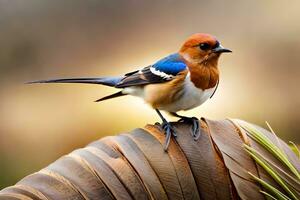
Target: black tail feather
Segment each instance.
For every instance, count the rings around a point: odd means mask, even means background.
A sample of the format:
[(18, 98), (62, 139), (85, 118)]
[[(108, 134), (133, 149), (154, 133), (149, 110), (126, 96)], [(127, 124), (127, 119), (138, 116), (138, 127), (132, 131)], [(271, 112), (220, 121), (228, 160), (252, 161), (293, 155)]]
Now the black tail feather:
[(119, 92), (106, 96), (99, 99), (94, 102), (98, 102), (103, 101), (105, 100), (118, 97), (126, 95), (128, 95), (121, 92), (123, 91), (119, 91)]
[(110, 86), (114, 86), (119, 83), (119, 81), (123, 78), (121, 77), (105, 77), (101, 78), (78, 78), (60, 79), (43, 80), (27, 82), (27, 84), (42, 83), (79, 83), (94, 84), (98, 84)]

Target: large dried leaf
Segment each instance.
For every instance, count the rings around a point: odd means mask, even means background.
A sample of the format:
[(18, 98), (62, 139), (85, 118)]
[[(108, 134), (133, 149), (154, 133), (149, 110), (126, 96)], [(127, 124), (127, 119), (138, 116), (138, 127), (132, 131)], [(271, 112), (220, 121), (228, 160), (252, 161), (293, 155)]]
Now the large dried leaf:
[[(98, 141), (93, 143), (87, 147), (85, 149), (90, 152), (108, 165), (110, 169), (119, 180), (124, 186), (123, 186), (130, 194), (134, 199), (148, 199), (148, 196), (142, 182), (135, 173), (130, 165), (123, 156), (119, 152), (113, 151), (110, 147), (110, 146), (104, 144), (103, 142)], [(107, 150), (110, 149), (112, 154), (108, 154), (100, 150), (103, 148)], [(97, 159), (94, 160), (95, 164), (97, 164)]]
[(184, 153), (190, 165), (192, 171), (194, 175), (200, 196), (201, 199), (231, 199), (233, 195), (230, 186), (230, 182), (228, 174), (226, 169), (223, 163), (220, 159), (214, 148), (206, 129), (201, 129), (202, 133), (201, 138), (196, 141), (193, 140), (190, 133), (191, 129), (191, 125), (181, 125), (176, 127), (179, 133), (180, 133), (176, 139), (178, 144)]
[(183, 199), (182, 189), (181, 189), (176, 172), (176, 171), (170, 158), (165, 152), (161, 151), (162, 146), (160, 142), (153, 136), (142, 129), (136, 129), (133, 134), (126, 135), (133, 140), (137, 144), (139, 148), (143, 153), (149, 163), (150, 163), (153, 170), (158, 177), (169, 199)]
[[(205, 119), (201, 122), (201, 137), (195, 142), (190, 133), (192, 125), (181, 123), (174, 123), (178, 135), (176, 139), (172, 137), (167, 153), (163, 149), (165, 137), (159, 126), (148, 125), (143, 129), (136, 129), (129, 133), (107, 137), (92, 143), (84, 148), (76, 150), (61, 158), (42, 170), (26, 177), (13, 186), (3, 189), (0, 193), (0, 199), (92, 199), (194, 199), (208, 200), (213, 199), (265, 199), (275, 197), (270, 193), (260, 191), (264, 188), (254, 179), (257, 178), (285, 195), (285, 191), (245, 150), (243, 146), (245, 144), (256, 150), (258, 154), (267, 159), (271, 167), (275, 167), (277, 172), (283, 176), (282, 180), (290, 186), (293, 191), (299, 192), (299, 183), (295, 176), (290, 174), (287, 167), (250, 136), (248, 132), (237, 126), (229, 120), (215, 121)], [(283, 141), (279, 141), (290, 162), (299, 170), (299, 160)], [(262, 133), (275, 142), (277, 141), (273, 134), (263, 129)]]
[(230, 172), (231, 178), (237, 191), (239, 195), (242, 199), (247, 199), (251, 200), (256, 199), (265, 199), (263, 195), (257, 191), (262, 189), (254, 182), (252, 178), (248, 173), (249, 172), (258, 176), (258, 173), (256, 164), (243, 148), (244, 142), (236, 130), (236, 127), (231, 123), (228, 120), (218, 121), (205, 120), (208, 125), (211, 137), (213, 141), (221, 152), (226, 166)]
[[(184, 199), (200, 199), (196, 183), (189, 165), (188, 161), (185, 156), (183, 152), (179, 147), (175, 140), (172, 139), (168, 148), (168, 154), (172, 162), (173, 167), (174, 166), (181, 189)], [(165, 138), (164, 136), (156, 126), (148, 125), (147, 127), (146, 125), (146, 130), (150, 132), (160, 143), (163, 147), (165, 142)]]

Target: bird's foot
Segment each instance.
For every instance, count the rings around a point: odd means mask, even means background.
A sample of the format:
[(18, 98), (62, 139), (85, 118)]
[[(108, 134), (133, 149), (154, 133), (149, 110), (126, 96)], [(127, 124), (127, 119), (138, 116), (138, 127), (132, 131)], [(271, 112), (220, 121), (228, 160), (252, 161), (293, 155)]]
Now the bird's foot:
[(180, 120), (177, 121), (179, 122), (183, 122), (192, 124), (192, 125), (191, 132), (192, 130), (192, 135), (195, 141), (198, 140), (201, 135), (201, 131), (199, 121), (200, 120), (195, 117), (188, 117), (182, 116)]
[(155, 124), (162, 126), (161, 127), (162, 129), (165, 133), (166, 137), (164, 146), (164, 150), (167, 151), (170, 141), (172, 136), (176, 138), (177, 136), (176, 130), (175, 129), (171, 124), (170, 122), (164, 121), (161, 125), (158, 123)]

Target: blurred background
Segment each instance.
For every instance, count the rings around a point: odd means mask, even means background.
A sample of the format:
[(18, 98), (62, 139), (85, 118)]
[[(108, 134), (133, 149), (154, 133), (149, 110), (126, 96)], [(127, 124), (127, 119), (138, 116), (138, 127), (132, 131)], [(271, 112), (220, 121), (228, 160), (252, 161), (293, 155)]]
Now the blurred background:
[(233, 50), (233, 54), (223, 55), (220, 60), (221, 80), (218, 91), (213, 98), (200, 107), (184, 114), (191, 116), (202, 116), (212, 119), (239, 118), (262, 125), (267, 120), (279, 136), (286, 141), (292, 140), (296, 143), (300, 144), (300, 95), (299, 90), (300, 78), (300, 1), (292, 0), (288, 2), (264, 0), (242, 1), (231, 0), (223, 1), (177, 0), (153, 1), (125, 0), (43, 0), (0, 0), (0, 185), (0, 189), (11, 184), (28, 174), (36, 171), (76, 148), (82, 147), (89, 143), (106, 135), (112, 135), (159, 121), (157, 114), (139, 99), (132, 97), (124, 97), (100, 103), (93, 103), (96, 99), (116, 91), (104, 86), (72, 84), (59, 84), (23, 85), (24, 82), (35, 80), (68, 77), (92, 77), (122, 74), (150, 64), (163, 56), (177, 51), (185, 39), (193, 33), (202, 32), (210, 33), (216, 36), (224, 46)]

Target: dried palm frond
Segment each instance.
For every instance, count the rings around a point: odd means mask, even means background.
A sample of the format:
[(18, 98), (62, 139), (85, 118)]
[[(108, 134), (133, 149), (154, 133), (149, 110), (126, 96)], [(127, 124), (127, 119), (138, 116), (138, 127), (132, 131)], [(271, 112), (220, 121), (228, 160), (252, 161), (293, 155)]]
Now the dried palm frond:
[(20, 180), (16, 185), (3, 189), (0, 193), (0, 199), (147, 199), (252, 199), (300, 199), (300, 183), (299, 172), (300, 166), (298, 148), (292, 143), (295, 153), (291, 150), (289, 146), (275, 135), (273, 130), (269, 131), (249, 123), (239, 120), (226, 120), (214, 121), (202, 118), (201, 123), (202, 136), (195, 142), (190, 133), (190, 125), (183, 123), (174, 123), (178, 134), (176, 139), (172, 138), (167, 153), (163, 149), (165, 137), (158, 125), (148, 125), (142, 129), (136, 129), (130, 132), (115, 136), (106, 137), (90, 144), (84, 148), (76, 150), (54, 162), (45, 168)]

